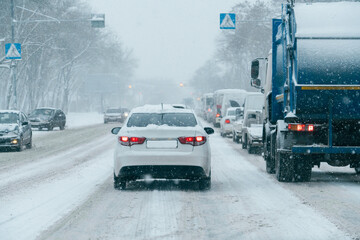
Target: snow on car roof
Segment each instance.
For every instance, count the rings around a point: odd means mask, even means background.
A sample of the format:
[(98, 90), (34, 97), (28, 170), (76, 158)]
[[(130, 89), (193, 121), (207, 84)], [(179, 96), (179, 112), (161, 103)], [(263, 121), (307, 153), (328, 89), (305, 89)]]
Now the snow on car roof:
[(56, 110), (56, 108), (50, 107), (40, 107), (35, 109), (43, 109)]
[(247, 91), (243, 89), (219, 89), (221, 90), (217, 90), (213, 93), (246, 93)]
[(163, 106), (160, 104), (156, 105), (146, 105), (139, 107), (134, 108), (132, 111), (132, 113), (156, 113), (171, 112), (188, 113), (192, 113), (194, 112), (190, 109), (175, 108), (170, 104), (163, 104)]
[(0, 110), (0, 113), (17, 113), (17, 114), (21, 112), (18, 110)]
[(330, 2), (322, 3), (318, 3), (306, 4), (296, 4), (294, 8), (296, 21), (296, 37), (360, 37), (360, 2)]

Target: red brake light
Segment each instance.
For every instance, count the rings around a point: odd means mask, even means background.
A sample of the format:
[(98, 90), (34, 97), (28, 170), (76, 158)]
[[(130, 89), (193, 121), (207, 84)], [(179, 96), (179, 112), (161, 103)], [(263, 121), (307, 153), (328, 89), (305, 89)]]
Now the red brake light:
[(231, 120), (227, 119), (226, 118), (225, 123), (229, 124), (231, 122), (229, 121)]
[(126, 136), (123, 136), (119, 137), (120, 142), (128, 142), (128, 137)]
[(311, 132), (315, 130), (313, 129), (315, 129), (313, 124), (306, 125), (304, 124), (288, 124), (288, 130), (293, 131), (302, 131), (302, 132), (306, 131)]
[(198, 146), (204, 144), (206, 141), (206, 137), (204, 136), (197, 136), (195, 137), (179, 137), (178, 139), (181, 144), (189, 144), (194, 146)]
[(211, 112), (211, 110), (212, 109), (208, 108), (208, 112)]
[(298, 124), (297, 127), (297, 131), (305, 131), (305, 125)]
[(144, 137), (134, 137), (120, 136), (119, 139), (120, 144), (126, 146), (131, 146), (137, 144), (143, 144), (145, 142), (146, 138)]

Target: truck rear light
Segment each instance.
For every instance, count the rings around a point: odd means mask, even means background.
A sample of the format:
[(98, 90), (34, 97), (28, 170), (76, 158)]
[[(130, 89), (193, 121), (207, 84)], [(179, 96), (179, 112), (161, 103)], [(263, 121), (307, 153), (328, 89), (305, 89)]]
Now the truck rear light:
[(228, 120), (227, 118), (225, 121), (226, 124), (229, 124), (230, 122), (229, 118)]
[(178, 139), (181, 144), (189, 144), (193, 146), (197, 146), (202, 145), (206, 142), (206, 137), (204, 136), (197, 136), (195, 137), (179, 137)]
[(314, 131), (314, 125), (308, 125), (307, 127), (307, 131), (311, 132)]
[(220, 114), (218, 113), (217, 112), (216, 117), (220, 117)]
[(288, 130), (291, 131), (306, 132), (304, 131), (310, 132), (314, 131), (314, 125), (312, 124), (304, 125), (306, 124), (288, 124)]
[(134, 137), (120, 136), (119, 139), (120, 144), (124, 146), (131, 146), (137, 144), (143, 144), (145, 142), (146, 138), (144, 137)]

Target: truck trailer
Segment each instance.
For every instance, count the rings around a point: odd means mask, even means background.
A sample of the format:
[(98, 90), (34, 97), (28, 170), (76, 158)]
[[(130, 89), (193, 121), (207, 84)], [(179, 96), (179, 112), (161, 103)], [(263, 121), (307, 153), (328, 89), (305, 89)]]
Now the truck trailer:
[[(272, 47), (267, 57), (253, 60), (251, 66), (251, 85), (264, 91), (263, 130), (263, 149), (267, 173), (276, 173), (277, 180), (286, 182), (295, 181), (310, 181), (313, 167), (325, 162), (332, 166), (349, 166), (355, 169), (356, 173), (360, 173), (360, 13), (360, 2), (342, 2), (299, 4), (292, 1), (282, 5), (281, 19), (272, 19)], [(265, 60), (266, 72), (264, 80), (259, 79), (259, 68), (261, 60)]]

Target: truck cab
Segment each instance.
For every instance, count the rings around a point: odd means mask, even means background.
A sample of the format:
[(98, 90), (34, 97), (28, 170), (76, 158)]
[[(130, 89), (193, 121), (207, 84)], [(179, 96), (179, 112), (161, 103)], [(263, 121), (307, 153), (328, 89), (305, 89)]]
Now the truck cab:
[[(360, 2), (342, 2), (298, 4), (291, 1), (283, 6), (282, 19), (272, 19), (272, 48), (266, 58), (255, 59), (252, 63), (251, 70), (251, 85), (262, 90), (264, 94), (263, 152), (266, 163), (266, 169), (268, 173), (276, 173), (276, 178), (280, 181), (310, 181), (312, 168), (324, 161), (332, 166), (351, 166), (358, 174), (360, 170), (360, 66), (360, 30), (358, 26), (360, 7)], [(259, 61), (265, 61), (265, 79), (259, 79)]]

